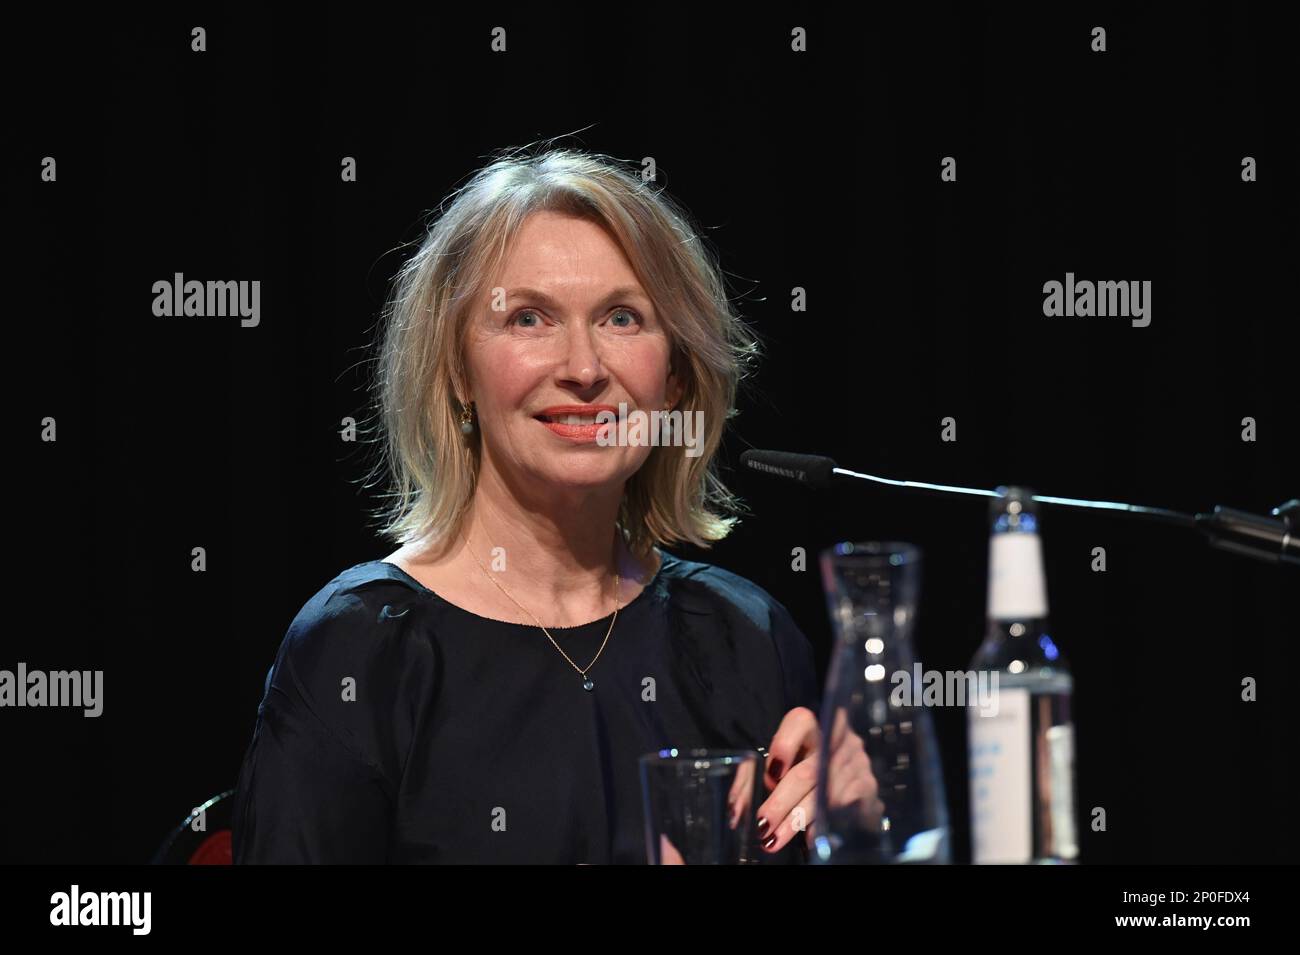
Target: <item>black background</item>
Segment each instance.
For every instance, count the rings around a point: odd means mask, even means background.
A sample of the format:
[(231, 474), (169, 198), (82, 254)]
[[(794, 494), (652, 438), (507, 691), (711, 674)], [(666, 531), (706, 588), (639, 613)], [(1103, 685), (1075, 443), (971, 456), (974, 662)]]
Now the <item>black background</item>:
[[(928, 6), (917, 17), (682, 14), (651, 10), (634, 20), (540, 9), (451, 18), (434, 6), (419, 14), (149, 15), (16, 25), (10, 44), (29, 65), (14, 88), (13, 180), (31, 218), (11, 282), (31, 297), (9, 327), (16, 488), (3, 668), (105, 670), (105, 715), (31, 708), (0, 713), (6, 760), (3, 858), (23, 862), (143, 862), (196, 803), (234, 785), (269, 664), (292, 616), (339, 569), (392, 551), (366, 524), (375, 492), (362, 486), (372, 452), (338, 440), (341, 418), (365, 415), (368, 360), (386, 287), (429, 212), (495, 150), (581, 130), (562, 142), (636, 161), (653, 155), (663, 184), (696, 216), (768, 354), (722, 454), (723, 475), (754, 513), (710, 553), (674, 548), (754, 579), (789, 607), (826, 662), (830, 633), (814, 559), (837, 539), (912, 540), (925, 552), (918, 644), (926, 668), (965, 668), (983, 635), (987, 534), (984, 502), (919, 498), (878, 490), (815, 494), (737, 472), (745, 447), (826, 452), (844, 466), (896, 478), (979, 486), (1020, 483), (1045, 492), (1204, 511), (1217, 503), (1262, 513), (1300, 490), (1294, 466), (1297, 212), (1293, 36), (1267, 5), (976, 9)], [(1102, 516), (1047, 512), (1043, 531), (1054, 634), (1075, 671), (1079, 806), (1106, 808), (1108, 831), (1081, 830), (1083, 862), (1279, 862), (1297, 849), (1292, 774), (1295, 573), (1209, 550), (1194, 535)], [(154, 318), (151, 284), (178, 271), (190, 278), (262, 281), (262, 321)], [(1041, 285), (1070, 271), (1081, 279), (1152, 280), (1152, 321), (1044, 318)], [(959, 858), (968, 858), (963, 711), (936, 711)], [(808, 53), (789, 52), (793, 25), (809, 29)], [(191, 26), (207, 27), (208, 53), (190, 52)], [(490, 29), (507, 27), (509, 53), (490, 52)], [(39, 182), (41, 157), (57, 158), (58, 183)], [(357, 157), (359, 182), (340, 182), (341, 157)], [(958, 182), (940, 182), (941, 157), (957, 157)], [(58, 443), (38, 441), (43, 417), (58, 420)], [(190, 572), (191, 547), (207, 548), (208, 572)], [(790, 312), (792, 287), (807, 288), (808, 312)], [(1258, 160), (1258, 182), (1241, 182), (1241, 157)], [(1108, 51), (1090, 51), (1092, 27), (1107, 28)], [(1106, 547), (1108, 571), (1090, 571), (1092, 547)], [(791, 571), (792, 548), (807, 548), (810, 570)], [(1258, 680), (1258, 703), (1240, 701), (1245, 676)], [(944, 416), (957, 419), (958, 441), (939, 440)], [(1244, 416), (1257, 419), (1258, 441), (1240, 440)]]

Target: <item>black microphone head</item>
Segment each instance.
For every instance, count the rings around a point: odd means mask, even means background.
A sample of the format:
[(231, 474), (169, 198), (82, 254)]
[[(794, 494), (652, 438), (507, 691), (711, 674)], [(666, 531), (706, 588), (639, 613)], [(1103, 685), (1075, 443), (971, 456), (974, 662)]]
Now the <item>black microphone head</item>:
[(833, 471), (837, 466), (834, 460), (829, 457), (780, 451), (754, 449), (743, 452), (740, 459), (742, 468), (791, 480), (813, 487), (827, 487), (833, 482)]

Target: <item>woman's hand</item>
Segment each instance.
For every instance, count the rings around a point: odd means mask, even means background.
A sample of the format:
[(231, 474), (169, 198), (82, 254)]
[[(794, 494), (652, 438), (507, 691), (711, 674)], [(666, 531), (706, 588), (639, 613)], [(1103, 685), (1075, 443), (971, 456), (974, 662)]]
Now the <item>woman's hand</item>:
[[(816, 715), (806, 707), (796, 707), (784, 716), (771, 742), (763, 781), (771, 796), (757, 809), (759, 837), (766, 852), (779, 852), (802, 830), (810, 848), (814, 840), (821, 734)], [(858, 803), (864, 823), (878, 822), (884, 812), (884, 804), (877, 798), (878, 788), (862, 738), (849, 728), (843, 709), (837, 711), (832, 738), (828, 804), (832, 809)]]
[[(811, 847), (816, 835), (815, 819), (821, 734), (816, 716), (807, 707), (798, 707), (785, 714), (771, 742), (763, 776), (764, 785), (770, 795), (757, 809), (759, 837), (766, 852), (778, 853), (801, 831), (805, 833), (806, 844)], [(828, 805), (835, 810), (854, 805), (861, 825), (877, 829), (886, 809), (878, 797), (878, 785), (862, 738), (850, 728), (843, 708), (837, 711), (832, 739)], [(728, 801), (732, 829), (747, 815), (752, 773), (747, 765), (741, 767), (732, 785)], [(685, 864), (682, 855), (663, 834), (660, 838), (660, 865)]]

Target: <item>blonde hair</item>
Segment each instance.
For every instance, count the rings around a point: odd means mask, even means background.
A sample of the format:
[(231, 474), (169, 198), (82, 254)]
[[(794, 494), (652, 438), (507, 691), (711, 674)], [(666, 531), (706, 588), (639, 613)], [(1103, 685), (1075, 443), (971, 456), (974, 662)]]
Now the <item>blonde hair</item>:
[(632, 552), (645, 556), (653, 545), (684, 541), (706, 549), (732, 531), (746, 508), (718, 479), (714, 461), (727, 421), (734, 417), (737, 392), (760, 356), (760, 342), (730, 306), (720, 269), (694, 229), (687, 213), (662, 190), (607, 156), (570, 149), (545, 149), (530, 155), (525, 147), (498, 155), (444, 201), (440, 214), (433, 216), (417, 252), (401, 266), (382, 314), (383, 330), (371, 389), (384, 438), (381, 466), (391, 475), (390, 503), (379, 510), (382, 536), (402, 544), (428, 536), (441, 539), (458, 534), (472, 500), (481, 456), (479, 428), (467, 436), (460, 431), (461, 394), (468, 400), (463, 344), (470, 311), (502, 264), (514, 235), (531, 213), (547, 211), (582, 217), (603, 227), (622, 249), (669, 332), (672, 368), (685, 388), (676, 409), (704, 412), (700, 455), (693, 457), (657, 446), (627, 483), (617, 522)]

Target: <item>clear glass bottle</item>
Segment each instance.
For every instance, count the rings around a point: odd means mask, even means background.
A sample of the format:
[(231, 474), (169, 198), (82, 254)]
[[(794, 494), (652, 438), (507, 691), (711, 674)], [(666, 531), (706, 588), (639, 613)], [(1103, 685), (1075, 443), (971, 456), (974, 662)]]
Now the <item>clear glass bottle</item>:
[(812, 864), (942, 864), (950, 861), (950, 832), (939, 751), (928, 708), (924, 707), (912, 637), (920, 585), (920, 550), (910, 544), (894, 542), (845, 542), (821, 553), (820, 564), (828, 610), (836, 637), (821, 714), (822, 738)]
[(992, 504), (986, 637), (971, 662), (971, 670), (988, 672), (989, 686), (996, 686), (992, 706), (967, 708), (972, 856), (973, 863), (1071, 863), (1077, 861), (1077, 812), (1074, 776), (1074, 732), (1071, 707), (1073, 683), (1068, 664), (1050, 634), (1037, 506), (1026, 489), (1001, 487)]

